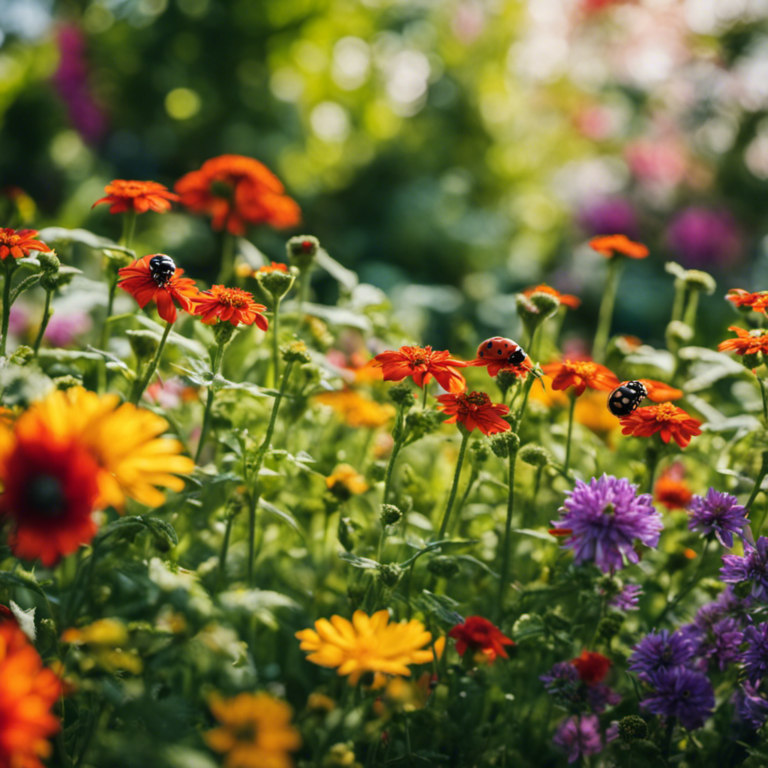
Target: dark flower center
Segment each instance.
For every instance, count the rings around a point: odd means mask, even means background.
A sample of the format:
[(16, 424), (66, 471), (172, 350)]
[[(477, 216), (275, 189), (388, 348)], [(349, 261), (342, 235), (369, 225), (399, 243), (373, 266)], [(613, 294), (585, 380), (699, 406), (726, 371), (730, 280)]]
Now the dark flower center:
[(233, 199), (234, 193), (234, 189), (232, 185), (223, 181), (217, 180), (212, 182), (210, 189), (212, 196), (224, 198), (230, 201)]
[(252, 722), (244, 723), (237, 726), (235, 732), (236, 739), (240, 741), (252, 743), (256, 741), (257, 735), (257, 728), (256, 723)]
[(66, 510), (66, 496), (60, 480), (57, 476), (46, 474), (39, 474), (30, 482), (25, 490), (25, 500), (28, 508), (41, 517), (53, 518), (61, 516)]

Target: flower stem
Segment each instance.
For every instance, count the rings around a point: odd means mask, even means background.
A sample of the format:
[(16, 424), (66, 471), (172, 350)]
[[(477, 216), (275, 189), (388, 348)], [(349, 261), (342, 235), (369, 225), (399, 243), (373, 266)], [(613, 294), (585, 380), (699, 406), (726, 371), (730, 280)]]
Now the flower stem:
[(100, 342), (100, 349), (106, 351), (109, 340), (111, 326), (109, 322), (113, 312), (114, 301), (118, 282), (117, 275), (114, 275), (109, 287), (107, 307), (106, 314), (102, 328)]
[(120, 244), (127, 248), (132, 248), (132, 244), (134, 236), (137, 217), (136, 211), (126, 211), (122, 219), (123, 228), (120, 240)]
[(503, 604), (508, 580), (510, 560), (510, 548), (511, 530), (514, 507), (514, 482), (517, 451), (510, 448), (508, 460), (508, 496), (506, 521), (504, 537), (502, 543), (502, 562), (500, 571), (499, 588), (497, 603), (497, 614), (499, 621), (503, 614)]
[(652, 494), (654, 485), (655, 475), (658, 463), (660, 453), (658, 447), (652, 443), (648, 447), (646, 453), (646, 465), (648, 469), (648, 484), (646, 492)]
[(219, 586), (223, 583), (225, 577), (226, 563), (230, 541), (234, 518), (234, 515), (230, 515), (227, 520), (219, 558), (219, 575), (218, 573)]
[(213, 372), (213, 378), (208, 390), (206, 403), (199, 441), (195, 457), (195, 463), (198, 463), (204, 447), (210, 427), (210, 420), (212, 405), (215, 396), (214, 381), (220, 370), (222, 364), (224, 347), (224, 343), (218, 343), (214, 354), (212, 374)]
[(695, 573), (686, 586), (679, 591), (673, 600), (668, 600), (663, 610), (654, 623), (655, 627), (665, 618), (667, 614), (677, 606), (680, 602), (696, 585), (699, 582), (709, 544), (709, 540), (705, 539), (702, 551)]
[(398, 406), (396, 422), (392, 432), (394, 443), (387, 467), (383, 492), (382, 503), (387, 503), (388, 501), (392, 475), (395, 462), (404, 442), (405, 432), (403, 425), (405, 409), (403, 404)]
[(146, 374), (142, 377), (136, 380), (130, 400), (134, 405), (137, 405), (146, 388), (150, 382), (158, 366), (160, 360), (168, 337), (172, 328), (173, 322), (169, 321), (166, 325), (164, 332), (155, 355), (149, 365)]
[(686, 281), (678, 279), (675, 282), (675, 293), (673, 306), (671, 316), (671, 322), (680, 321), (682, 320), (684, 311), (687, 288)]
[(535, 377), (530, 373), (529, 373), (524, 386), (523, 393), (523, 399), (520, 407), (517, 413), (517, 425), (521, 424), (528, 402), (530, 391), (535, 381)]
[(689, 293), (688, 303), (685, 312), (684, 321), (691, 329), (695, 329), (696, 318), (699, 300), (699, 290), (691, 290)]
[(763, 480), (768, 472), (768, 451), (763, 451), (762, 456), (762, 463), (751, 494), (749, 499), (745, 507), (747, 514), (748, 514), (758, 495), (761, 490), (761, 487)]
[(619, 279), (623, 262), (620, 256), (613, 256), (609, 261), (606, 283), (599, 311), (598, 323), (593, 345), (593, 359), (599, 363), (604, 361), (609, 338), (615, 302), (619, 283)]
[(567, 438), (565, 460), (563, 473), (567, 478), (570, 461), (572, 437), (572, 431), (573, 427), (576, 398), (572, 393), (570, 396), (570, 402)]
[(462, 467), (469, 437), (471, 433), (466, 430), (462, 430), (462, 441), (455, 471), (452, 487), (438, 535), (438, 540), (442, 540), (446, 533), (451, 512), (456, 496)]
[(273, 375), (273, 387), (277, 388), (279, 379), (279, 314), (281, 301), (281, 297), (278, 297), (273, 294), (273, 303), (272, 334)]
[(765, 384), (763, 380), (760, 376), (756, 376), (758, 382), (761, 390), (762, 401), (763, 407), (763, 418), (766, 426), (768, 426), (768, 396), (766, 392)]
[(12, 258), (4, 262), (5, 274), (3, 293), (2, 324), (2, 338), (0, 341), (0, 356), (5, 358), (11, 305), (11, 287), (12, 277), (15, 270), (16, 266)]
[(232, 276), (234, 272), (234, 268), (235, 244), (234, 237), (226, 228), (223, 233), (222, 240), (221, 261), (219, 274), (217, 280), (217, 284), (225, 284)]
[(299, 300), (297, 326), (300, 331), (304, 324), (304, 305), (308, 302), (310, 286), (311, 265), (301, 270), (300, 277)]
[(46, 291), (46, 295), (43, 316), (41, 322), (40, 328), (33, 346), (34, 354), (37, 357), (38, 352), (50, 318), (53, 314), (50, 308), (51, 299), (52, 295), (52, 291)]

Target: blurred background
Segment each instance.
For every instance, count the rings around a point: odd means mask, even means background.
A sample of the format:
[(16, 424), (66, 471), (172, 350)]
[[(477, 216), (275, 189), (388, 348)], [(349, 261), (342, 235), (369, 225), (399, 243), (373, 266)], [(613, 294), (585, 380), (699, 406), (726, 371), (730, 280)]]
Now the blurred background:
[[(514, 292), (543, 280), (585, 301), (569, 318), (568, 334), (591, 336), (603, 283), (604, 259), (584, 245), (592, 234), (623, 233), (649, 244), (652, 256), (625, 269), (615, 330), (658, 342), (669, 318), (673, 284), (663, 265), (669, 260), (714, 273), (719, 290), (702, 305), (702, 343), (712, 345), (734, 312), (722, 298), (728, 288), (768, 289), (768, 0), (179, 0), (1, 0), (0, 5), (0, 179), (6, 211), (15, 207), (36, 229), (51, 224), (87, 228), (116, 239), (121, 225), (105, 206), (90, 210), (112, 178), (152, 179), (168, 185), (212, 156), (232, 152), (256, 157), (277, 173), (304, 211), (300, 230), (282, 233), (256, 228), (248, 237), (271, 258), (284, 260), (284, 240), (299, 231), (316, 234), (333, 257), (388, 294), (412, 338), (439, 343), (472, 340), (488, 332), (516, 333)], [(180, 212), (140, 217), (140, 244), (174, 255), (193, 276), (206, 276), (220, 244), (206, 222)], [(321, 298), (333, 288), (319, 278), (315, 287)]]

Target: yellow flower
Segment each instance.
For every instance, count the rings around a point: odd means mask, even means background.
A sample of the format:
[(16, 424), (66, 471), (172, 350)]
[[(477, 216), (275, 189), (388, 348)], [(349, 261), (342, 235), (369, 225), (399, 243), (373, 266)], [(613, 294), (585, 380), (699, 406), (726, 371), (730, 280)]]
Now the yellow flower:
[(126, 495), (149, 507), (157, 507), (165, 501), (165, 495), (154, 486), (160, 486), (180, 492), (184, 487), (184, 481), (175, 475), (192, 473), (194, 466), (192, 459), (179, 454), (183, 447), (178, 440), (158, 437), (168, 430), (168, 422), (156, 414), (128, 403), (121, 404), (118, 395), (100, 395), (75, 386), (66, 391), (54, 391), (41, 401), (33, 404), (26, 415), (31, 418), (37, 417), (58, 435), (77, 436), (101, 468), (98, 479), (99, 497), (97, 506), (113, 506), (119, 510), (124, 508)]
[(394, 407), (388, 404), (383, 405), (352, 390), (342, 390), (322, 393), (315, 397), (316, 401), (331, 408), (350, 426), (356, 428), (376, 428), (386, 425), (395, 413)]
[(621, 426), (620, 420), (609, 411), (607, 404), (609, 393), (589, 390), (576, 401), (574, 413), (575, 420), (586, 427), (612, 445), (615, 437)]
[(230, 699), (224, 699), (215, 694), (209, 698), (210, 710), (222, 726), (204, 733), (205, 741), (212, 750), (226, 755), (225, 768), (291, 768), (293, 762), (289, 754), (301, 746), (300, 732), (290, 724), (293, 712), (289, 705), (265, 693), (250, 694), (244, 693)]
[(79, 660), (81, 670), (86, 673), (97, 666), (111, 672), (124, 671), (137, 675), (143, 671), (143, 663), (135, 649), (125, 650), (124, 646), (129, 642), (128, 630), (120, 620), (107, 618), (96, 621), (82, 628), (69, 628), (61, 635), (62, 642), (76, 646), (87, 645), (87, 651)]
[(353, 495), (361, 494), (368, 490), (369, 487), (363, 476), (358, 473), (353, 467), (347, 464), (341, 464), (336, 468), (332, 474), (326, 478), (326, 484), (328, 488), (334, 495), (343, 500), (347, 500)]
[(423, 648), (431, 642), (431, 635), (420, 621), (412, 620), (406, 623), (389, 623), (388, 610), (381, 610), (370, 616), (359, 610), (353, 614), (352, 622), (337, 615), (315, 621), (315, 629), (306, 629), (296, 633), (296, 637), (301, 641), (300, 649), (311, 652), (307, 660), (320, 666), (338, 669), (338, 675), (349, 675), (349, 685), (356, 685), (365, 672), (408, 676), (412, 673), (407, 665), (428, 663), (433, 660), (433, 651)]

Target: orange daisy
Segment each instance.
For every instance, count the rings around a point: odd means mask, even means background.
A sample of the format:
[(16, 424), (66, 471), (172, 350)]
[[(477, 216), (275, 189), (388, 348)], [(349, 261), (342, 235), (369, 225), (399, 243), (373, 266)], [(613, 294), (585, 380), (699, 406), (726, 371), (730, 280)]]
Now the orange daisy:
[(734, 352), (739, 355), (755, 355), (761, 352), (768, 353), (768, 333), (757, 329), (749, 331), (735, 326), (732, 326), (727, 329), (736, 333), (736, 338), (725, 340), (718, 345), (718, 351), (725, 352)]
[(575, 667), (580, 679), (587, 685), (591, 686), (596, 685), (602, 682), (606, 676), (612, 664), (611, 660), (599, 653), (595, 652), (590, 652), (585, 649), (580, 656), (571, 660), (571, 664)]
[(512, 427), (501, 417), (509, 413), (509, 408), (505, 405), (492, 403), (488, 395), (482, 392), (464, 392), (457, 394), (446, 394), (438, 397), (438, 409), (451, 417), (445, 423), (460, 423), (470, 432), (477, 428), (485, 435), (489, 435), (509, 431)]
[(9, 255), (16, 259), (29, 256), (31, 252), (50, 252), (51, 248), (44, 243), (36, 239), (38, 234), (36, 230), (28, 229), (16, 230), (9, 228), (0, 228), (0, 259), (5, 260)]
[(694, 496), (684, 479), (684, 469), (681, 463), (675, 463), (662, 473), (656, 482), (654, 488), (654, 496), (655, 500), (670, 510), (677, 509), (685, 509)]
[(272, 261), (269, 265), (263, 265), (256, 271), (258, 272), (267, 273), (277, 271), (279, 271), (287, 273), (289, 271), (287, 264)]
[(561, 293), (555, 289), (545, 284), (540, 284), (526, 289), (521, 293), (528, 298), (535, 293), (545, 293), (554, 296), (559, 300), (561, 304), (573, 309), (577, 309), (581, 304), (581, 300), (576, 296)]
[(640, 379), (639, 381), (645, 386), (647, 393), (647, 397), (654, 402), (662, 402), (676, 400), (682, 398), (684, 394), (682, 390), (673, 387), (663, 382), (654, 380)]
[(467, 363), (452, 358), (449, 351), (433, 351), (432, 347), (404, 346), (397, 351), (387, 351), (376, 356), (369, 364), (382, 369), (384, 381), (401, 381), (410, 376), (416, 385), (423, 388), (433, 377), (444, 390), (456, 393), (461, 392), (467, 387), (463, 376), (456, 371), (456, 367), (465, 367)]
[(751, 293), (743, 289), (734, 288), (736, 289), (730, 289), (725, 298), (733, 303), (735, 307), (739, 308), (744, 307), (752, 308), (755, 312), (765, 313), (768, 302), (768, 292), (761, 292)]
[(690, 416), (687, 412), (670, 402), (666, 402), (657, 405), (639, 408), (621, 420), (622, 434), (640, 437), (650, 437), (658, 432), (664, 443), (668, 444), (673, 438), (682, 449), (690, 443), (691, 437), (701, 435), (701, 422)]
[(133, 296), (142, 309), (151, 301), (154, 300), (161, 318), (167, 322), (175, 322), (177, 315), (175, 301), (185, 311), (192, 314), (194, 309), (192, 299), (197, 297), (199, 292), (192, 279), (181, 277), (185, 271), (174, 267), (170, 276), (153, 274), (154, 264), (153, 259), (161, 257), (173, 263), (168, 257), (161, 254), (150, 254), (119, 270), (120, 281), (119, 286)]
[(273, 173), (255, 159), (238, 155), (223, 155), (206, 161), (199, 170), (187, 174), (176, 182), (175, 189), (180, 196), (182, 204), (194, 212), (211, 215), (213, 230), (227, 229), (231, 234), (242, 236), (246, 234), (247, 226), (264, 223), (277, 228), (293, 227), (300, 222), (300, 210), (295, 201), (286, 195), (283, 185)]
[(3, 621), (0, 625), (0, 765), (4, 768), (44, 768), (41, 760), (50, 757), (52, 749), (48, 739), (60, 730), (60, 722), (50, 711), (61, 694), (62, 686), (60, 679), (49, 669), (43, 667), (41, 658), (15, 622)]
[(591, 360), (586, 359), (576, 360), (567, 359), (559, 363), (552, 363), (542, 366), (543, 373), (552, 379), (552, 390), (565, 390), (573, 386), (575, 397), (581, 396), (587, 387), (597, 390), (610, 391), (618, 387), (620, 383), (617, 377), (607, 368)]
[(150, 210), (160, 213), (164, 213), (171, 209), (171, 201), (178, 201), (180, 197), (161, 184), (153, 181), (119, 180), (113, 181), (105, 187), (106, 196), (100, 199), (93, 204), (92, 208), (103, 203), (110, 204), (110, 214), (117, 214), (131, 211), (141, 215)]
[(213, 285), (210, 290), (201, 292), (191, 300), (194, 306), (193, 314), (201, 316), (203, 324), (214, 325), (219, 321), (224, 322), (229, 321), (232, 325), (236, 326), (240, 323), (247, 325), (256, 324), (259, 329), (266, 332), (268, 328), (268, 319), (261, 313), (266, 310), (266, 306), (255, 302), (251, 293), (238, 288), (227, 288), (221, 285)]
[(592, 238), (589, 243), (591, 247), (605, 257), (610, 258), (614, 256), (618, 253), (633, 259), (639, 259), (646, 258), (649, 254), (649, 250), (644, 244), (633, 241), (621, 234), (617, 234)]

